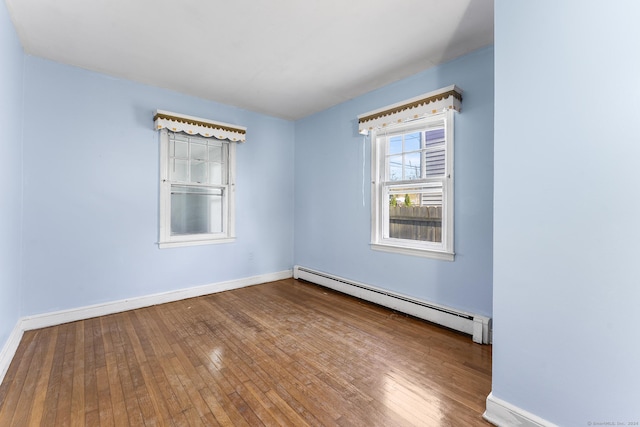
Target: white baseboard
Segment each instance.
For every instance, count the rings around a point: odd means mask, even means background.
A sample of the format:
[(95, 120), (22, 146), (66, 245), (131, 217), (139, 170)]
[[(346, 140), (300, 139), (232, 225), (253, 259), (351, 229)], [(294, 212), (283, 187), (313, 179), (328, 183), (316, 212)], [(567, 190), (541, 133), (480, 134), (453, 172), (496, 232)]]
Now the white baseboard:
[(214, 293), (280, 280), (292, 277), (292, 269), (280, 272), (272, 273), (240, 279), (188, 288), (106, 303), (47, 313), (22, 318), (22, 324), (23, 330), (32, 330), (95, 317), (161, 304)]
[(471, 335), (474, 342), (486, 344), (490, 343), (490, 317), (470, 313), (404, 295), (346, 279), (337, 276), (296, 265), (293, 270), (294, 278), (298, 278), (330, 288), (407, 314)]
[(16, 352), (18, 347), (24, 331), (21, 326), (21, 322), (19, 319), (13, 330), (9, 336), (4, 346), (0, 351), (0, 385), (4, 378), (12, 360)]
[(483, 416), (484, 419), (493, 424), (500, 427), (557, 427), (556, 425), (507, 402), (494, 396), (490, 393), (486, 401), (486, 410)]
[(279, 272), (271, 273), (223, 282), (194, 287), (133, 298), (71, 309), (23, 317), (17, 323), (9, 338), (0, 352), (0, 384), (4, 377), (14, 356), (24, 332), (30, 330), (53, 326), (65, 323), (151, 306), (245, 287), (291, 278), (293, 274), (292, 269)]

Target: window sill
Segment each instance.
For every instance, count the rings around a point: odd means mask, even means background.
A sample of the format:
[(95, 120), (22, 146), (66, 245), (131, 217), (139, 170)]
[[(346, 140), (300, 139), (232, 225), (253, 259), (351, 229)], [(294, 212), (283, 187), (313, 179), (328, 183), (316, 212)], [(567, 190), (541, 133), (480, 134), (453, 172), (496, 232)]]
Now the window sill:
[(233, 238), (222, 238), (224, 239), (197, 240), (187, 241), (165, 242), (159, 242), (158, 245), (160, 249), (180, 247), (184, 247), (193, 246), (214, 244), (229, 243), (233, 242), (237, 239)]
[(455, 253), (425, 249), (421, 249), (405, 247), (394, 246), (386, 244), (374, 243), (369, 244), (373, 250), (394, 253), (416, 256), (447, 261), (454, 261)]

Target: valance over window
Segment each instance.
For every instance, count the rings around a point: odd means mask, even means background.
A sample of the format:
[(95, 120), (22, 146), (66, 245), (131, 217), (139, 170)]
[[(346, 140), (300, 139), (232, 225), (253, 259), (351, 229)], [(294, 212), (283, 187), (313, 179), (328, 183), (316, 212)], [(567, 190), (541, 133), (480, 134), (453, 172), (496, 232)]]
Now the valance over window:
[(455, 85), (451, 85), (404, 101), (362, 114), (358, 116), (359, 126), (359, 132), (362, 134), (367, 134), (369, 130), (385, 127), (389, 125), (419, 118), (447, 110), (451, 109), (459, 112), (461, 108), (462, 94), (462, 90)]
[(197, 134), (206, 137), (213, 137), (222, 140), (228, 140), (234, 142), (245, 142), (246, 138), (246, 127), (208, 120), (161, 110), (157, 110), (154, 119), (155, 128), (158, 130), (165, 128), (171, 131), (178, 132), (182, 132), (193, 135)]

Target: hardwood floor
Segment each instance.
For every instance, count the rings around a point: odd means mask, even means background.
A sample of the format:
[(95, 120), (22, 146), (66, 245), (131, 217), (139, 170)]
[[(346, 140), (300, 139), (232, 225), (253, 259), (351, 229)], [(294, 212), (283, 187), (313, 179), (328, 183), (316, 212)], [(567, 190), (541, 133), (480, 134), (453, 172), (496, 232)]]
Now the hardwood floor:
[(489, 426), (481, 417), (491, 386), (491, 347), (472, 343), (471, 338), (314, 285), (290, 279), (142, 309), (26, 332), (0, 389), (0, 426), (74, 425), (99, 426), (215, 426), (219, 425), (278, 426)]

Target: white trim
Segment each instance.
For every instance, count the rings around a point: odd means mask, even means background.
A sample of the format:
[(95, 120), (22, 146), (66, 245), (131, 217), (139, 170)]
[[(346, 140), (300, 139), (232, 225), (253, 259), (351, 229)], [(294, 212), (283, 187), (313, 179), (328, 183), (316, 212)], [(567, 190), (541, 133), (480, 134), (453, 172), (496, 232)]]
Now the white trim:
[(467, 312), (376, 287), (346, 279), (341, 277), (296, 265), (293, 270), (293, 278), (301, 279), (327, 287), (401, 312), (471, 335), (474, 342), (488, 344), (490, 337), (489, 328), (491, 318)]
[(0, 351), (0, 384), (2, 383), (14, 356), (17, 350), (24, 332), (22, 325), (21, 319), (19, 319), (4, 345)]
[(397, 246), (380, 243), (371, 243), (370, 245), (373, 250), (392, 253), (396, 253), (417, 256), (439, 260), (454, 261), (455, 257), (455, 253), (431, 250)]
[(557, 427), (557, 425), (507, 402), (494, 396), (491, 391), (486, 400), (486, 410), (483, 415), (484, 419), (493, 424), (500, 427)]
[(195, 240), (191, 240), (176, 242), (157, 242), (160, 249), (192, 246), (213, 244), (230, 243), (235, 241), (235, 238), (226, 238), (224, 239), (214, 239), (216, 240), (209, 239)]
[(182, 289), (161, 293), (127, 299), (71, 309), (25, 317), (21, 319), (23, 331), (47, 327), (80, 320), (117, 313), (130, 310), (196, 297), (255, 285), (285, 279), (292, 277), (292, 269), (279, 272), (266, 274), (245, 278)]
[(236, 144), (229, 144), (228, 149), (228, 156), (229, 158), (227, 166), (228, 170), (228, 195), (227, 199), (228, 207), (226, 211), (227, 218), (226, 225), (227, 234), (229, 238), (235, 239), (236, 235), (236, 201), (235, 197), (236, 185), (236, 157), (237, 153), (236, 148)]

